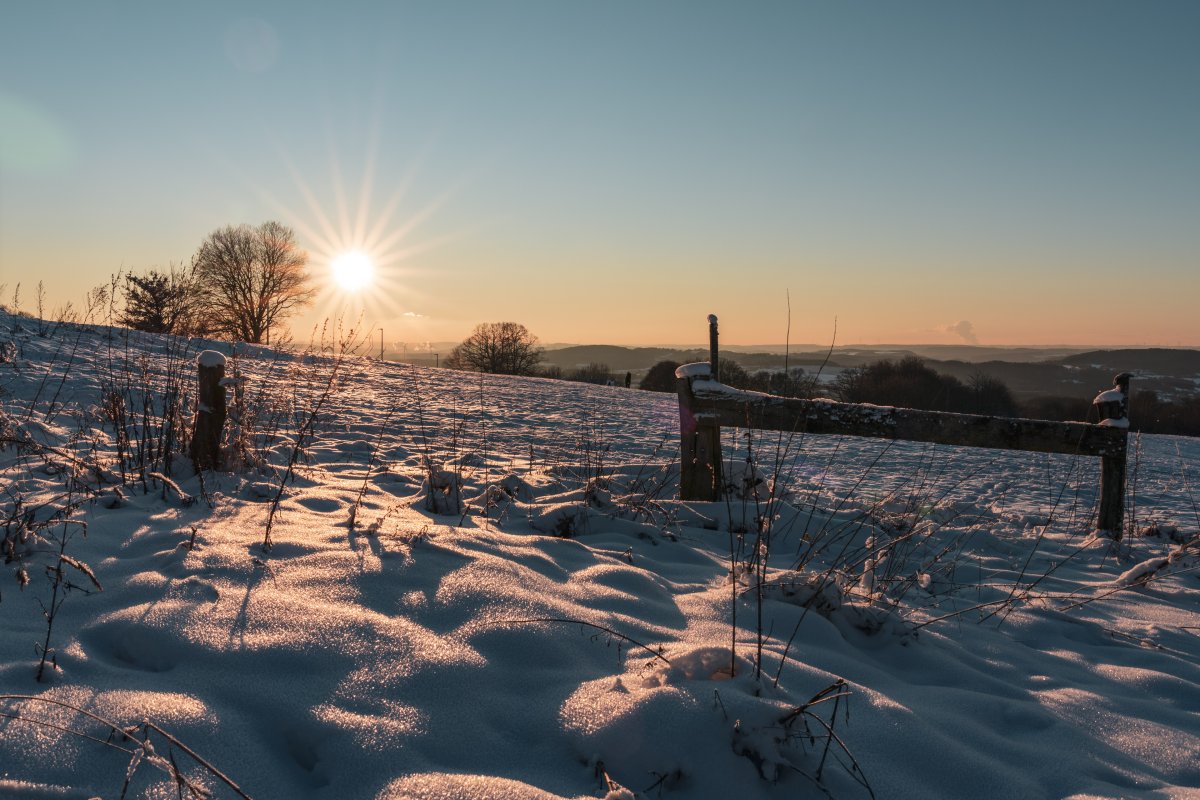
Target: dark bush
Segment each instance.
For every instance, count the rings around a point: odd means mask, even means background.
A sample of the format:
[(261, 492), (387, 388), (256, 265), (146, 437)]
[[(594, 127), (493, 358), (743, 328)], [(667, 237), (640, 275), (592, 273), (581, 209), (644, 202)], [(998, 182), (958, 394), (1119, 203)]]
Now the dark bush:
[(741, 389), (752, 389), (754, 380), (750, 373), (738, 363), (731, 359), (720, 359), (718, 365), (719, 381), (728, 386)]
[(784, 397), (815, 397), (817, 382), (816, 376), (808, 376), (803, 368), (795, 367), (785, 373), (781, 371), (759, 370), (753, 374), (750, 389)]
[(1078, 397), (1050, 396), (1040, 396), (1024, 400), (1020, 403), (1019, 410), (1020, 415), (1032, 419), (1039, 419), (1061, 421), (1096, 421), (1096, 414), (1092, 407), (1090, 399)]
[(644, 390), (675, 393), (676, 389), (675, 371), (680, 365), (679, 361), (663, 360), (653, 365), (639, 383), (637, 387)]
[(184, 334), (191, 333), (199, 327), (203, 320), (195, 319), (197, 298), (199, 293), (196, 281), (192, 271), (172, 266), (166, 273), (152, 268), (145, 275), (127, 274), (123, 288), (124, 308), (119, 317), (119, 323), (134, 329), (154, 333)]
[(978, 372), (971, 376), (968, 386), (971, 396), (969, 413), (982, 414), (993, 416), (1014, 417), (1019, 415), (1019, 407), (1011, 391), (1000, 379)]
[(604, 385), (614, 378), (612, 372), (608, 364), (598, 363), (591, 363), (563, 373), (563, 378), (570, 381), (581, 382)]

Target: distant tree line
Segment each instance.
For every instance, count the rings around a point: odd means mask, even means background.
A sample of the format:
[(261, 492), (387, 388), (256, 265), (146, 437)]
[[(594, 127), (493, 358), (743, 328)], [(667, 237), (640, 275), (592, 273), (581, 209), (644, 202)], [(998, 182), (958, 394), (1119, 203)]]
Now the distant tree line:
[[(786, 371), (758, 370), (751, 373), (733, 359), (723, 359), (718, 362), (719, 380), (726, 385), (736, 388), (790, 397), (815, 397), (817, 380), (815, 375), (807, 374), (803, 368), (796, 367)], [(651, 391), (676, 392), (675, 370), (681, 365), (678, 361), (664, 360), (653, 365), (639, 383), (639, 388)]]
[(569, 381), (605, 385), (611, 381), (617, 383), (617, 375), (607, 363), (594, 362), (569, 369), (564, 369), (557, 365), (551, 364), (540, 368), (537, 374), (541, 377)]
[(245, 225), (221, 227), (204, 239), (189, 267), (171, 266), (165, 271), (154, 267), (141, 274), (126, 273), (121, 290), (123, 305), (117, 317), (119, 323), (134, 329), (155, 333), (207, 336), (259, 344), (268, 339), (271, 328), (311, 301), (315, 294), (306, 271), (307, 254), (297, 246), (292, 228), (270, 220), (256, 227)]
[(938, 373), (917, 356), (908, 356), (898, 361), (884, 360), (841, 372), (834, 381), (833, 388), (838, 399), (847, 402), (897, 406), (925, 410), (1013, 417), (1019, 415), (1018, 404), (1007, 386), (999, 380), (980, 373), (973, 375), (966, 383), (952, 376)]

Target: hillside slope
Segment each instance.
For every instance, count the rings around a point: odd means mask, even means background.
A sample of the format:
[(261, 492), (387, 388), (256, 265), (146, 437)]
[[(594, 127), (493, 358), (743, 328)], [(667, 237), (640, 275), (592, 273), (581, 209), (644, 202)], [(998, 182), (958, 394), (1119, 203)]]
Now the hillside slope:
[[(1087, 460), (824, 437), (789, 440), (727, 431), (731, 471), (745, 477), (727, 503), (677, 501), (678, 412), (672, 396), (543, 380), (471, 375), (340, 356), (337, 341), (320, 356), (145, 337), (103, 328), (59, 327), (43, 338), (28, 322), (0, 316), (0, 340), (12, 343), (0, 365), (0, 467), (7, 560), (0, 587), (0, 798), (116, 797), (131, 774), (129, 797), (176, 797), (176, 775), (221, 797), (277, 798), (789, 798), (809, 796), (904, 798), (1193, 796), (1200, 781), (1200, 609), (1194, 493), (1200, 447), (1188, 440), (1144, 436), (1131, 481), (1134, 534), (1118, 547), (1093, 539), (1097, 466)], [(181, 421), (191, 416), (193, 361), (206, 345), (224, 351), (233, 383), (227, 469), (196, 476), (181, 453), (164, 459), (172, 388), (183, 390)], [(47, 634), (43, 608), (56, 608), (43, 683), (35, 680)], [(106, 728), (104, 720), (149, 736), (153, 751)]]

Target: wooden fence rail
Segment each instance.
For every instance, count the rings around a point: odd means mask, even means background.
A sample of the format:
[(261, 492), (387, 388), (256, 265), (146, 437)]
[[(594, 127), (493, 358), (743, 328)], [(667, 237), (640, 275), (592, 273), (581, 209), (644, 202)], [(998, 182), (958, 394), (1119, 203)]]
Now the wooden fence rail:
[[(681, 500), (717, 500), (721, 494), (721, 426), (779, 431), (797, 434), (828, 434), (904, 440), (959, 446), (1032, 451), (1098, 457), (1102, 460), (1098, 528), (1119, 539), (1123, 527), (1127, 441), (1127, 403), (1130, 375), (1124, 372), (1116, 377), (1113, 389), (1101, 393), (1094, 401), (1102, 416), (1102, 423), (1062, 422), (925, 411), (902, 408), (836, 402), (831, 400), (787, 398), (733, 389), (714, 380), (712, 363), (683, 364), (676, 372), (680, 412), (681, 450)], [(709, 316), (712, 350), (715, 354), (716, 318)]]

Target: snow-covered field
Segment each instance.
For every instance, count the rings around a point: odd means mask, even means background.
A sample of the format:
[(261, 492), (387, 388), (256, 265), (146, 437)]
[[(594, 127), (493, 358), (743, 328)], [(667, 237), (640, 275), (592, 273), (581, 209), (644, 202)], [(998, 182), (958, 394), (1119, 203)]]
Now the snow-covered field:
[[(127, 797), (188, 797), (191, 790), (258, 798), (721, 798), (1200, 797), (1200, 486), (1200, 443), (1144, 436), (1129, 469), (1131, 534), (1118, 546), (1091, 538), (1098, 480), (1092, 460), (831, 437), (783, 440), (775, 433), (726, 431), (732, 473), (743, 474), (747, 451), (765, 480), (723, 503), (679, 503), (675, 397), (543, 380), (471, 375), (340, 357), (311, 358), (245, 348), (235, 361), (245, 407), (231, 422), (230, 469), (196, 476), (175, 443), (165, 460), (163, 405), (173, 381), (186, 389), (181, 416), (190, 415), (196, 345), (95, 327), (38, 332), (39, 323), (0, 315), (0, 490), (6, 558), (0, 585), (0, 797), (119, 798), (130, 775)], [(55, 609), (42, 682), (36, 681), (50, 610)], [(170, 468), (176, 488), (149, 474)]]

